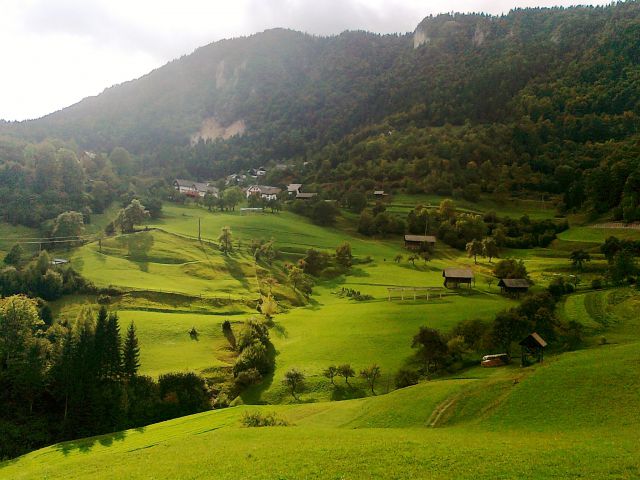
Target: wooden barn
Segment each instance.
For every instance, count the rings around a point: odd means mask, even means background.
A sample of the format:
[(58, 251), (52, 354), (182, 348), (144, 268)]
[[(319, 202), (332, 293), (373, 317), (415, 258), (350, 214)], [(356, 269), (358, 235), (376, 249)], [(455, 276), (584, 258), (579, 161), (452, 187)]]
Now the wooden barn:
[(419, 235), (404, 235), (404, 244), (405, 248), (412, 250), (424, 250), (435, 247), (436, 241), (435, 236)]
[(445, 268), (442, 275), (444, 278), (444, 286), (447, 288), (458, 288), (460, 284), (467, 284), (470, 289), (474, 278), (473, 271), (468, 268)]
[(500, 279), (498, 285), (503, 293), (506, 293), (511, 295), (518, 296), (522, 293), (527, 293), (530, 286), (529, 280), (524, 279), (521, 278), (517, 279)]
[(541, 363), (543, 360), (543, 355), (544, 349), (547, 345), (547, 342), (534, 331), (519, 343), (521, 347), (522, 366), (527, 366), (529, 363), (529, 358), (533, 357), (536, 362)]

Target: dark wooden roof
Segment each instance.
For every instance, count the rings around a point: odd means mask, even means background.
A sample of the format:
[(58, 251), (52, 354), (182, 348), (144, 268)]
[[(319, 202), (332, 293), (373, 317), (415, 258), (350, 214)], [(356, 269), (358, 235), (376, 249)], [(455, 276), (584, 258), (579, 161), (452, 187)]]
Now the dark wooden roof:
[(521, 279), (501, 279), (498, 284), (499, 287), (513, 288), (518, 289), (526, 289), (530, 287), (530, 284), (528, 280), (519, 278)]
[(307, 192), (309, 193), (306, 193), (300, 192), (296, 194), (296, 198), (301, 199), (307, 199), (312, 198), (318, 195), (317, 193)]
[(522, 346), (537, 347), (541, 347), (543, 348), (547, 346), (547, 342), (535, 332), (534, 332), (518, 343)]
[(458, 278), (473, 279), (473, 270), (466, 268), (445, 268), (442, 275), (446, 278)]
[(436, 238), (435, 236), (413, 235), (405, 235), (403, 240), (410, 242), (431, 243), (436, 243)]

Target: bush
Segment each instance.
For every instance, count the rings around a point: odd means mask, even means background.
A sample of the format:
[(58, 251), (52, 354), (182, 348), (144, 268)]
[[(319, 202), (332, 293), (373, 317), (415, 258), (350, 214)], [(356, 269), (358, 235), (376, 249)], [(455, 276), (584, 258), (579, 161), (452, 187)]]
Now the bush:
[(196, 374), (191, 372), (187, 373), (171, 373), (160, 375), (158, 382), (159, 394), (165, 405), (165, 412), (173, 417), (182, 416), (200, 412), (207, 410), (211, 407), (209, 400), (209, 395), (203, 378)]
[(219, 409), (226, 408), (230, 406), (230, 402), (228, 396), (223, 392), (222, 391), (215, 399), (214, 404), (214, 408)]
[(254, 368), (250, 368), (250, 369), (239, 372), (236, 377), (235, 382), (238, 387), (245, 388), (252, 385), (259, 384), (262, 380), (262, 376), (258, 370)]
[(261, 427), (284, 426), (288, 426), (288, 423), (284, 420), (278, 417), (274, 412), (270, 412), (265, 414), (256, 411), (254, 412), (247, 412), (243, 415), (242, 422), (243, 426), (248, 427)]
[(111, 297), (108, 295), (104, 294), (100, 294), (97, 299), (97, 303), (101, 305), (107, 305), (111, 303)]
[(603, 287), (603, 283), (601, 278), (595, 278), (597, 279), (593, 279), (591, 283), (591, 287), (594, 289), (602, 289)]
[(394, 381), (396, 388), (403, 388), (417, 384), (419, 380), (419, 373), (416, 371), (408, 369), (400, 369), (395, 376)]
[(222, 331), (225, 333), (227, 333), (231, 331), (231, 324), (229, 320), (225, 320), (222, 324)]

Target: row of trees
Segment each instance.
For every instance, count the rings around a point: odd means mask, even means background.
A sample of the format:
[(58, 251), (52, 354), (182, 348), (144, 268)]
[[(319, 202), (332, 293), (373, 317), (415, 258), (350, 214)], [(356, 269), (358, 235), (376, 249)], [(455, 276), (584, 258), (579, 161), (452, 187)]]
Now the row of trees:
[[(292, 368), (286, 372), (282, 381), (283, 385), (290, 389), (291, 394), (295, 400), (298, 400), (298, 394), (304, 391), (306, 376), (303, 372), (296, 368)], [(349, 379), (356, 377), (356, 372), (349, 363), (340, 365), (332, 365), (326, 368), (323, 372), (323, 376), (330, 380), (332, 386), (336, 387), (335, 377), (343, 377), (347, 387), (351, 388), (353, 386), (349, 383)], [(374, 364), (361, 370), (359, 375), (367, 384), (370, 389), (372, 394), (375, 395), (375, 385), (381, 376), (381, 369), (377, 364)]]
[(56, 300), (65, 294), (85, 292), (94, 292), (95, 288), (92, 283), (86, 280), (69, 265), (53, 265), (51, 258), (45, 249), (34, 259), (29, 261), (25, 256), (21, 245), (15, 245), (8, 253), (4, 259), (5, 267), (0, 270), (0, 295), (7, 296), (17, 294), (26, 294), (33, 297), (37, 297), (47, 300)]
[(415, 357), (421, 366), (422, 372), (428, 377), (442, 370), (452, 371), (462, 368), (467, 362), (474, 363), (478, 355), (488, 351), (499, 353), (503, 352), (511, 356), (515, 344), (532, 332), (537, 332), (548, 342), (554, 342), (557, 348), (576, 348), (582, 340), (583, 326), (575, 321), (565, 322), (560, 321), (554, 312), (557, 298), (547, 292), (527, 296), (519, 306), (499, 312), (491, 323), (477, 319), (461, 321), (446, 335), (435, 329), (423, 326), (413, 338), (412, 346), (416, 351)]

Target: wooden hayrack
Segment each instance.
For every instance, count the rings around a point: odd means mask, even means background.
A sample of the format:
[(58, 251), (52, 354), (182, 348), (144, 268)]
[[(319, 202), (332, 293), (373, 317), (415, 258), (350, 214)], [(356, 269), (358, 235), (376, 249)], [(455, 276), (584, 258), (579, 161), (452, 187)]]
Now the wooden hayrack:
[(405, 299), (405, 292), (407, 292), (409, 297), (413, 296), (413, 301), (422, 296), (423, 296), (428, 300), (430, 299), (430, 295), (439, 295), (439, 298), (442, 298), (442, 287), (388, 287), (388, 301), (391, 301), (392, 298), (396, 298), (392, 295), (395, 292), (400, 292), (400, 299), (403, 300)]

